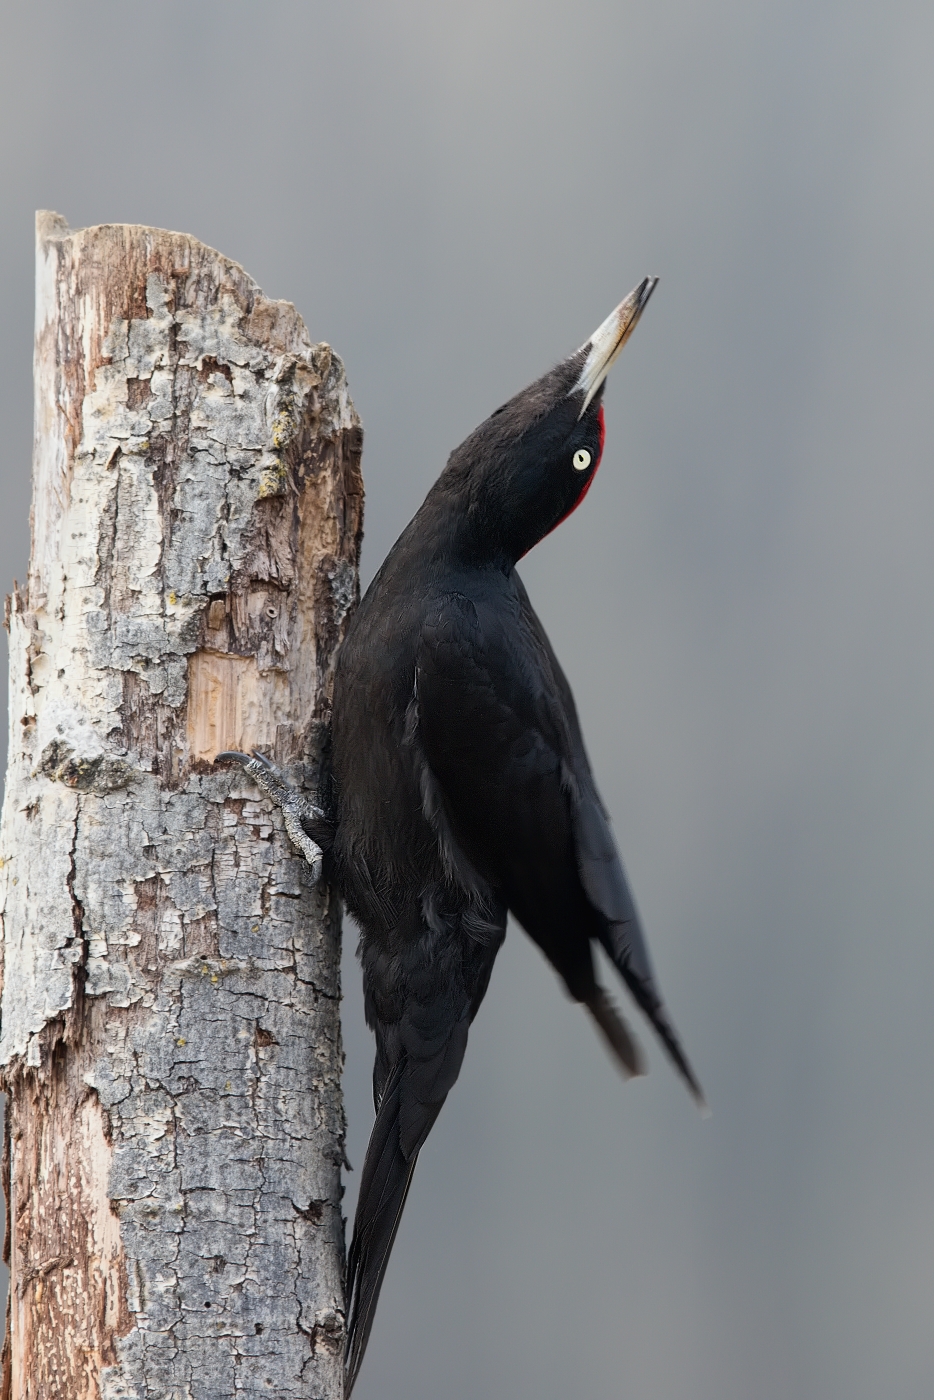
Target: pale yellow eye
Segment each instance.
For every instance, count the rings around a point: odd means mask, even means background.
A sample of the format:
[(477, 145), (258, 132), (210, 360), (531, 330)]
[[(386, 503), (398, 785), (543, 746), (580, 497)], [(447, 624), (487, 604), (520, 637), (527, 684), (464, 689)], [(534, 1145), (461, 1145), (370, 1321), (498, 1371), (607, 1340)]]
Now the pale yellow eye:
[(590, 452), (586, 449), (582, 448), (577, 450), (574, 455), (572, 460), (574, 469), (578, 471), (584, 471), (591, 465), (592, 457)]

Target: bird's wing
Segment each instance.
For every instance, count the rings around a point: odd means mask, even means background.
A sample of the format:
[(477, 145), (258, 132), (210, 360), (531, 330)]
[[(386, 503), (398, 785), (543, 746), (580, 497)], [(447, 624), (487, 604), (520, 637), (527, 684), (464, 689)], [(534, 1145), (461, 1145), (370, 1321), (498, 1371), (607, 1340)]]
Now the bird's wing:
[(603, 916), (599, 933), (600, 941), (624, 980), (634, 998), (651, 1022), (670, 1056), (700, 1105), (705, 1106), (703, 1092), (681, 1045), (680, 1040), (660, 994), (649, 957), (646, 941), (609, 823), (592, 783), (589, 791), (586, 784), (572, 807), (580, 877), (589, 899)]
[(562, 975), (573, 995), (590, 1004), (595, 986), (590, 939), (600, 940), (696, 1097), (702, 1096), (658, 991), (645, 939), (610, 827), (591, 774), (570, 689), (541, 626), (519, 584), (516, 607), (509, 610), (453, 593), (440, 600), (426, 620), (417, 657), (416, 678), (419, 739), (455, 842), (484, 875), (502, 888), (510, 907)]
[(570, 745), (572, 766), (576, 780), (572, 804), (578, 867), (587, 896), (603, 917), (599, 938), (634, 998), (653, 1025), (670, 1056), (698, 1103), (706, 1111), (705, 1098), (659, 992), (641, 923), (607, 813), (599, 795), (588, 758), (571, 688), (520, 580), (516, 577), (524, 618), (549, 665)]

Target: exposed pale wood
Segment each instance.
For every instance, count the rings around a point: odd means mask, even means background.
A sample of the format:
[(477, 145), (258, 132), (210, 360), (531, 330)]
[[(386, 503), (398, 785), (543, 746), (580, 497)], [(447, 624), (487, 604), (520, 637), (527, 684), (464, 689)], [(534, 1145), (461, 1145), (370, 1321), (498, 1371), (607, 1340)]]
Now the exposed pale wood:
[(36, 420), (32, 549), (28, 583), (8, 601), (11, 668), (10, 750), (0, 839), (3, 978), (0, 1070), (10, 1101), (5, 1157), (12, 1274), (2, 1393), (4, 1400), (336, 1397), (341, 1394), (342, 1292), (339, 908), (326, 889), (314, 890), (274, 811), (241, 774), (210, 767), (218, 749), (260, 747), (313, 790), (328, 722), (331, 655), (356, 596), (361, 517), (360, 431), (340, 362), (326, 345), (312, 345), (293, 306), (268, 301), (240, 267), (185, 235), (122, 225), (71, 232), (56, 214), (37, 217)]

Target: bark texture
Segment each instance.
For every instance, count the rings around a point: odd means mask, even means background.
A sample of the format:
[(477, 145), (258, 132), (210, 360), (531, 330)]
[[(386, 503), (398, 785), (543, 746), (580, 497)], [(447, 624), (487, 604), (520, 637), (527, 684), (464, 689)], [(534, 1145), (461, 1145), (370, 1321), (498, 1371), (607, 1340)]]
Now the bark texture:
[(324, 888), (314, 889), (275, 812), (239, 771), (215, 771), (209, 762), (220, 748), (262, 749), (313, 790), (327, 733), (332, 653), (357, 594), (357, 558), (362, 518), (361, 433), (340, 362), (327, 345), (312, 345), (293, 306), (267, 300), (240, 267), (187, 236), (127, 225), (70, 231), (56, 214), (37, 219), (36, 418), (31, 562), (27, 585), (8, 600), (11, 664), (10, 749), (0, 838), (3, 977), (0, 1070), (9, 1099), (5, 1164), (11, 1285), (2, 1388), (4, 1400), (339, 1397), (341, 1390), (343, 1225), (340, 1212), (342, 1143), (338, 901)]

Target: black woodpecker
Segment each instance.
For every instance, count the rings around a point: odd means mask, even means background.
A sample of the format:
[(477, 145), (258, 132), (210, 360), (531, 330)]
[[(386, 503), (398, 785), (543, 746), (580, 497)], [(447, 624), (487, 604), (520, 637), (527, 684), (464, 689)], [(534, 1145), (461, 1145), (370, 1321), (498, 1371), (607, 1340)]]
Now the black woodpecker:
[(366, 1019), (375, 1035), (374, 1095), (376, 1114), (363, 1168), (347, 1272), (346, 1393), (349, 1397), (363, 1358), (382, 1281), (418, 1155), (461, 1068), (471, 1023), (482, 1001), (511, 911), (558, 972), (572, 998), (586, 1006), (627, 1076), (645, 1071), (639, 1045), (595, 976), (593, 944), (601, 944), (701, 1106), (703, 1096), (658, 991), (640, 922), (585, 750), (571, 689), (515, 568), (518, 561), (582, 502), (596, 474), (604, 444), (603, 390), (607, 373), (642, 314), (658, 280), (646, 277), (577, 352), (504, 404), (460, 445), (382, 565), (353, 618), (337, 658), (332, 723), (333, 782), (323, 811), (306, 803), (262, 756), (235, 755), (283, 807), (289, 832), (315, 867), (337, 885), (359, 927)]

